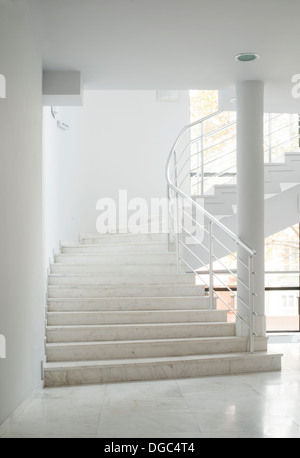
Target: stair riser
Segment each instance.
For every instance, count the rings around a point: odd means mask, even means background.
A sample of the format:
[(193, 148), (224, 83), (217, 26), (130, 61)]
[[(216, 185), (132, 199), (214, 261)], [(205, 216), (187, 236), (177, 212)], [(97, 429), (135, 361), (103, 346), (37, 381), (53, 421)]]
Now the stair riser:
[(90, 264), (103, 265), (107, 267), (109, 265), (113, 265), (116, 271), (118, 269), (118, 265), (136, 265), (143, 266), (149, 264), (159, 264), (163, 266), (166, 264), (172, 264), (176, 265), (176, 257), (174, 253), (163, 253), (159, 254), (147, 253), (135, 254), (129, 253), (127, 254), (120, 254), (114, 255), (110, 254), (100, 255), (75, 255), (61, 254), (55, 256), (55, 262), (59, 263), (72, 264)]
[(173, 310), (169, 312), (164, 311), (124, 312), (118, 312), (114, 313), (110, 312), (90, 313), (48, 313), (47, 320), (49, 326), (82, 325), (124, 324), (166, 323), (195, 322), (226, 322), (227, 316), (227, 311), (177, 311)]
[[(52, 264), (50, 267), (50, 274), (87, 274), (85, 273), (93, 274), (99, 274), (103, 273), (108, 274), (108, 273), (118, 275), (129, 274), (136, 275), (143, 273), (144, 274), (171, 274), (173, 275), (177, 273), (176, 263), (164, 264), (162, 265), (158, 263), (156, 264), (134, 265), (112, 265), (106, 264), (101, 265), (93, 264), (86, 265), (82, 264)], [(184, 273), (185, 269), (181, 266), (180, 272)]]
[(191, 285), (195, 284), (195, 275), (185, 275), (123, 275), (111, 274), (111, 275), (104, 274), (100, 276), (94, 275), (62, 275), (50, 276), (47, 283), (51, 286), (60, 285), (93, 285), (97, 284), (106, 285), (115, 285), (113, 284), (122, 285), (150, 285), (173, 284), (187, 284)]
[(254, 357), (224, 358), (188, 361), (177, 361), (170, 363), (143, 363), (137, 364), (133, 361), (132, 365), (128, 364), (124, 365), (101, 367), (86, 367), (81, 369), (53, 370), (45, 370), (44, 377), (44, 382), (45, 386), (56, 386), (105, 383), (131, 381), (169, 379), (223, 375), (258, 372), (277, 371), (281, 369), (281, 359), (280, 355), (263, 355)]
[(122, 244), (133, 243), (131, 244), (140, 243), (147, 243), (168, 244), (168, 235), (159, 233), (155, 234), (156, 233), (134, 234), (128, 233), (126, 234), (114, 234), (112, 235), (108, 234), (104, 234), (82, 235), (80, 243), (89, 245), (90, 244), (102, 244), (100, 245), (107, 244), (111, 245), (114, 244)]
[(139, 252), (143, 253), (164, 252), (168, 253), (168, 246), (165, 244), (159, 244), (151, 243), (145, 244), (123, 244), (119, 244), (109, 245), (92, 244), (92, 246), (86, 245), (79, 246), (67, 247), (62, 246), (62, 250), (61, 250), (63, 254), (108, 254), (135, 253)]
[[(190, 341), (170, 341), (164, 342), (160, 341), (144, 342), (131, 342), (95, 344), (90, 346), (86, 345), (47, 347), (47, 362), (78, 361), (91, 361), (117, 359), (123, 358), (127, 359), (134, 358), (145, 358), (194, 355), (205, 355), (239, 352), (248, 352), (248, 344), (247, 339), (228, 338), (224, 339), (205, 339), (205, 341), (198, 340)], [(256, 342), (255, 351), (266, 351), (266, 341), (263, 342)]]
[(53, 299), (48, 301), (48, 311), (101, 311), (108, 310), (112, 311), (141, 310), (201, 310), (209, 308), (209, 297), (189, 297), (188, 299), (184, 297), (178, 298), (107, 298), (101, 298), (97, 300), (83, 300), (77, 299), (63, 300)]
[(87, 287), (68, 287), (60, 286), (62, 287), (50, 286), (48, 289), (48, 298), (86, 298), (109, 297), (167, 297), (186, 296), (184, 297), (193, 296), (204, 296), (204, 291), (202, 286), (182, 286), (178, 285), (166, 286), (157, 286), (129, 285), (117, 286), (112, 287), (103, 286), (95, 287), (91, 286)]
[(84, 329), (80, 328), (62, 329), (47, 328), (47, 343), (64, 342), (86, 342), (101, 341), (154, 339), (173, 338), (215, 337), (228, 336), (235, 336), (235, 325), (231, 323), (196, 324), (192, 323), (190, 324), (162, 325), (143, 325), (126, 327), (126, 325), (112, 326), (108, 325), (99, 329), (91, 327)]

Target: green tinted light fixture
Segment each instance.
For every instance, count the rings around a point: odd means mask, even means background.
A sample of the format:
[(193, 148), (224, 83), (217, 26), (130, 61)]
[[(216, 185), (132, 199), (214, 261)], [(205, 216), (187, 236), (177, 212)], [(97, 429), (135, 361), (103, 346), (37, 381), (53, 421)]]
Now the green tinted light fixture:
[(251, 53), (247, 52), (249, 53), (241, 53), (239, 54), (235, 57), (236, 61), (243, 62), (249, 62), (254, 61), (258, 59), (259, 59), (259, 55), (255, 53)]

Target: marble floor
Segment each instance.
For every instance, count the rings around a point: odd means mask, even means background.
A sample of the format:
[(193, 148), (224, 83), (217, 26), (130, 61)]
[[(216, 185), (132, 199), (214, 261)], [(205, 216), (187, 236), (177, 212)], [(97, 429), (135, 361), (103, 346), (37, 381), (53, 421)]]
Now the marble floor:
[(6, 431), (2, 431), (2, 438), (163, 438), (300, 438), (300, 342), (287, 343), (280, 338), (272, 337), (269, 351), (284, 353), (282, 372), (252, 374), (144, 382), (108, 384), (97, 386), (51, 388), (38, 391)]

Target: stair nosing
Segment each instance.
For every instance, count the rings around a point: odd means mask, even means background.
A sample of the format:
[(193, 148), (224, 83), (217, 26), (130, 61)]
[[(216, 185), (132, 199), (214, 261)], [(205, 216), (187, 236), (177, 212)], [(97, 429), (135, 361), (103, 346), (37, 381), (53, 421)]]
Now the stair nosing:
[(246, 342), (248, 341), (247, 337), (231, 336), (217, 336), (215, 337), (202, 337), (168, 338), (160, 338), (129, 340), (117, 340), (98, 341), (72, 342), (58, 342), (46, 343), (46, 347), (52, 348), (56, 348), (69, 347), (69, 348), (80, 347), (112, 345), (122, 345), (126, 344), (130, 345), (134, 344), (135, 345), (151, 344), (172, 343), (180, 343), (197, 342), (202, 343), (214, 341), (228, 341), (230, 340), (240, 342)]
[(212, 326), (217, 325), (227, 327), (234, 327), (236, 323), (224, 322), (192, 322), (158, 323), (143, 323), (117, 324), (111, 323), (113, 324), (89, 325), (55, 325), (51, 326), (47, 325), (46, 329), (50, 331), (54, 331), (59, 329), (64, 330), (74, 330), (74, 328), (81, 330), (82, 329), (89, 329), (93, 328), (98, 329), (112, 327), (127, 327), (129, 328), (138, 327), (138, 328), (147, 326), (148, 327), (169, 327), (174, 326), (172, 327), (185, 326)]
[(251, 359), (263, 356), (268, 356), (272, 357), (283, 356), (279, 353), (272, 353), (268, 351), (258, 351), (252, 354), (248, 352), (218, 353), (212, 354), (179, 356), (161, 357), (131, 358), (104, 360), (83, 361), (61, 362), (48, 362), (44, 364), (44, 370), (49, 372), (54, 370), (58, 371), (62, 371), (70, 369), (84, 369), (101, 368), (113, 366), (114, 367), (122, 365), (123, 366), (130, 365), (134, 366), (147, 364), (151, 363), (156, 364), (174, 363), (179, 362), (203, 360), (201, 361), (230, 359), (233, 360), (244, 358)]

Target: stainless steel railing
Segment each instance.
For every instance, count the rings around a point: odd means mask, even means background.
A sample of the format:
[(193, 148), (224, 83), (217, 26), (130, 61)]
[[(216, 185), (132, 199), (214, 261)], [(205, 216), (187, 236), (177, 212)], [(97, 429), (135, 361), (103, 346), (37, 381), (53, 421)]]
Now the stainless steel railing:
[[(170, 235), (175, 246), (177, 258), (177, 269), (178, 273), (183, 268), (193, 273), (209, 289), (210, 305), (211, 309), (215, 308), (216, 299), (220, 300), (225, 306), (235, 314), (237, 319), (247, 328), (249, 335), (249, 352), (254, 353), (254, 317), (255, 313), (254, 306), (254, 276), (253, 263), (255, 251), (246, 244), (213, 216), (204, 209), (203, 205), (191, 197), (190, 188), (184, 188), (184, 182), (179, 178), (182, 172), (186, 167), (185, 174), (189, 176), (190, 164), (184, 156), (187, 151), (190, 155), (190, 147), (193, 141), (191, 130), (195, 127), (200, 127), (200, 132), (205, 133), (205, 123), (215, 116), (219, 116), (219, 112), (202, 119), (185, 127), (176, 140), (167, 160), (166, 175), (168, 186), (168, 195), (170, 204), (169, 225)], [(239, 292), (233, 292), (229, 286), (224, 284), (229, 293), (235, 295), (238, 302), (243, 303), (243, 309), (248, 312), (242, 315), (234, 311), (226, 300), (214, 287), (215, 278), (220, 280), (214, 267), (215, 261), (219, 261), (217, 252), (220, 247), (227, 252), (230, 257), (235, 260), (237, 270), (238, 266), (242, 266), (247, 272), (247, 280), (241, 278), (230, 268), (226, 268), (226, 264), (222, 264), (230, 275), (235, 276), (237, 282), (247, 289), (247, 300), (240, 297)], [(209, 282), (205, 282), (205, 277), (198, 270), (204, 267), (208, 269)], [(220, 133), (225, 129), (218, 128)]]
[[(255, 300), (254, 283), (255, 273), (253, 267), (255, 252), (226, 227), (204, 209), (203, 196), (212, 191), (215, 184), (235, 184), (236, 172), (236, 124), (235, 113), (226, 113), (218, 111), (184, 127), (175, 142), (168, 158), (166, 169), (170, 207), (169, 212), (169, 232), (175, 246), (178, 273), (182, 267), (195, 274), (198, 279), (209, 291), (210, 307), (214, 308), (217, 299), (224, 304), (249, 331), (249, 351), (254, 352), (254, 333)], [(299, 148), (299, 120), (297, 115), (267, 114), (265, 118), (265, 137), (264, 142), (265, 162), (280, 162), (285, 152), (294, 151)], [(235, 302), (241, 305), (242, 314), (234, 311), (224, 296), (220, 294), (220, 287), (214, 287), (215, 283), (221, 284), (223, 291), (227, 291), (235, 298)], [(238, 287), (233, 289), (219, 277), (220, 265), (223, 273), (226, 272)], [(230, 268), (226, 263), (227, 257), (231, 259)], [(243, 288), (243, 298), (239, 292), (239, 287)], [(243, 279), (238, 273), (243, 269)]]
[[(190, 125), (189, 131), (191, 135), (190, 142), (186, 144), (178, 158), (178, 168), (177, 172), (180, 186), (184, 184), (191, 187), (191, 195), (204, 195), (213, 192), (214, 186), (220, 184), (234, 184), (236, 180), (236, 126), (235, 113), (227, 112), (217, 112), (200, 124), (194, 123)], [(266, 163), (279, 162), (283, 160), (284, 153), (299, 150), (299, 120), (298, 115), (282, 114), (266, 114), (264, 122), (265, 131), (264, 142), (264, 158)], [(186, 165), (190, 164), (190, 168)]]

